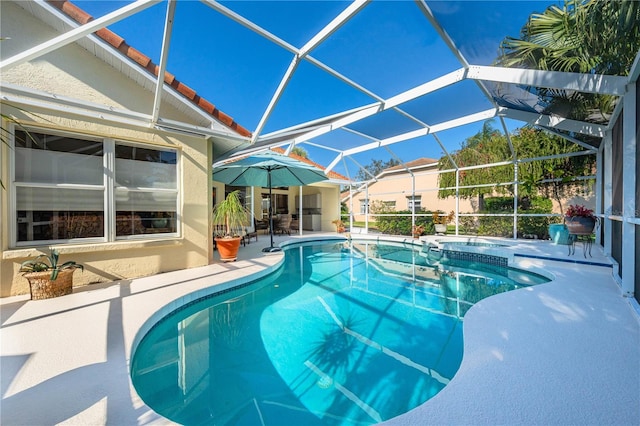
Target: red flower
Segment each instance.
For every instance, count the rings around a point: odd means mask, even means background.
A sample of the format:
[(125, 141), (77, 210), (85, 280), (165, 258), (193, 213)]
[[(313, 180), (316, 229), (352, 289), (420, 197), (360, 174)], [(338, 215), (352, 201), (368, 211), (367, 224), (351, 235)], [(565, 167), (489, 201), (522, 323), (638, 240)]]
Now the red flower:
[(565, 213), (565, 217), (588, 217), (595, 218), (593, 210), (589, 209), (582, 205), (570, 205), (567, 209)]

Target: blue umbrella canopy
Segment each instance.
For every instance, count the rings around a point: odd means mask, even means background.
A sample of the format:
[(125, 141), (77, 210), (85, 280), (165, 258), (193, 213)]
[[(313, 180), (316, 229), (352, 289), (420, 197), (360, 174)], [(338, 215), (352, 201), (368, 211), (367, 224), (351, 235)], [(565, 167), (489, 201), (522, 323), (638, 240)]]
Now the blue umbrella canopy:
[(324, 172), (318, 168), (287, 156), (272, 152), (265, 152), (246, 157), (214, 168), (213, 173), (213, 180), (235, 186), (256, 186), (265, 187), (302, 186), (328, 179)]
[[(324, 172), (318, 168), (287, 156), (270, 151), (253, 155), (215, 167), (213, 171), (213, 180), (235, 186), (250, 186), (269, 187), (270, 199), (272, 187), (295, 186), (301, 186), (329, 179)], [(262, 250), (266, 252), (278, 251), (273, 244), (273, 212), (270, 202), (269, 211), (271, 246)]]

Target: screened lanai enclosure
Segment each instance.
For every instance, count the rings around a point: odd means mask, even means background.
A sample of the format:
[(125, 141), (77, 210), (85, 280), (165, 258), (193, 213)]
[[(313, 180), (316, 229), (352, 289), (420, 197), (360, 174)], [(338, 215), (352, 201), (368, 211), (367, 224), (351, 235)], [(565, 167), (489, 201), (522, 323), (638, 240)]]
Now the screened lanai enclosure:
[[(572, 202), (591, 206), (601, 221), (595, 240), (616, 263), (614, 270), (625, 296), (640, 295), (640, 221), (637, 138), (640, 118), (638, 87), (640, 35), (640, 5), (633, 1), (466, 1), (242, 2), (141, 0), (137, 1), (3, 1), (2, 55), (1, 59), (3, 128), (39, 120), (32, 115), (63, 111), (70, 116), (133, 129), (198, 139), (211, 148), (211, 167), (234, 158), (276, 147), (299, 153), (343, 179), (330, 179), (344, 190), (345, 220), (352, 227), (363, 221), (365, 231), (377, 218), (404, 210), (412, 224), (435, 211), (452, 212), (455, 234), (478, 234), (478, 220), (500, 220), (500, 235), (519, 239), (532, 234), (521, 227), (532, 220), (561, 221), (564, 208)], [(51, 61), (60, 72), (49, 76), (54, 79), (68, 70), (69, 64), (55, 61), (57, 53), (70, 48), (83, 49), (145, 89), (147, 96), (130, 104), (105, 102), (82, 95), (80, 86), (58, 93), (29, 83), (42, 59)], [(46, 24), (47, 30), (28, 40), (16, 39), (9, 16), (19, 13)], [(16, 223), (16, 192), (29, 185), (3, 170), (2, 181), (8, 192), (6, 223)], [(408, 178), (381, 191), (379, 182), (398, 180), (398, 175), (366, 167), (375, 159), (391, 166)], [(95, 88), (102, 93), (125, 93), (127, 85), (110, 85), (107, 80)], [(544, 212), (529, 208), (533, 199), (558, 200)], [(502, 210), (489, 212), (483, 207), (487, 199), (501, 197)], [(398, 196), (409, 201), (404, 205), (384, 201)], [(387, 207), (370, 212), (374, 199)], [(5, 145), (3, 167), (11, 155)], [(432, 167), (415, 168), (419, 159)]]

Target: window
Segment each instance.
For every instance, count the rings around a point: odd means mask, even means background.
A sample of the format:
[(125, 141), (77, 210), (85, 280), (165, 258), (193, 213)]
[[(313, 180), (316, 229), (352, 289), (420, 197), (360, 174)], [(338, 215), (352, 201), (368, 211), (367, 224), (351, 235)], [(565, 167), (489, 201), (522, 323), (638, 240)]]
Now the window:
[[(282, 194), (272, 193), (273, 207), (273, 215), (284, 214), (288, 214), (288, 194)], [(270, 202), (269, 193), (261, 193), (262, 200), (261, 202), (262, 216), (264, 219), (270, 217), (268, 211)]]
[(177, 157), (175, 151), (167, 151), (132, 145), (117, 142), (115, 146), (115, 182), (116, 236), (127, 236), (140, 234), (163, 233), (171, 233), (176, 232), (177, 226), (177, 176), (176, 169)]
[(367, 214), (368, 212), (368, 208), (369, 206), (367, 201), (369, 200), (365, 199), (361, 199), (360, 202), (360, 214)]
[(395, 210), (396, 206), (396, 201), (384, 201), (382, 202), (386, 210), (390, 211)]
[(414, 213), (421, 210), (421, 196), (416, 196), (410, 197), (412, 196), (408, 197), (407, 198), (408, 210), (412, 211)]
[(84, 240), (106, 241), (142, 234), (175, 233), (177, 229), (177, 151), (159, 149), (76, 135), (45, 133), (38, 130), (15, 130), (14, 181), (16, 233), (12, 238), (18, 246), (83, 239)]

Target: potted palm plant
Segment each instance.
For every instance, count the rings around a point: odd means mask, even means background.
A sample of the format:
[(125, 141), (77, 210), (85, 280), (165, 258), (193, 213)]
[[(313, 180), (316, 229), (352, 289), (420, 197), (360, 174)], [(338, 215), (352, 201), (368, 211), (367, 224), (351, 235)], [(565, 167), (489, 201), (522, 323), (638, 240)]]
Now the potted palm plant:
[(71, 294), (73, 286), (73, 272), (77, 269), (84, 270), (84, 266), (73, 261), (68, 261), (59, 265), (59, 254), (54, 248), (49, 255), (42, 254), (30, 260), (23, 262), (19, 271), (29, 282), (30, 288), (31, 300), (37, 300), (46, 299)]
[(249, 224), (249, 213), (242, 203), (239, 196), (239, 191), (235, 190), (227, 195), (226, 199), (214, 207), (212, 219), (215, 228), (214, 235), (217, 249), (220, 255), (221, 261), (226, 262), (235, 261), (236, 259), (243, 233)]

